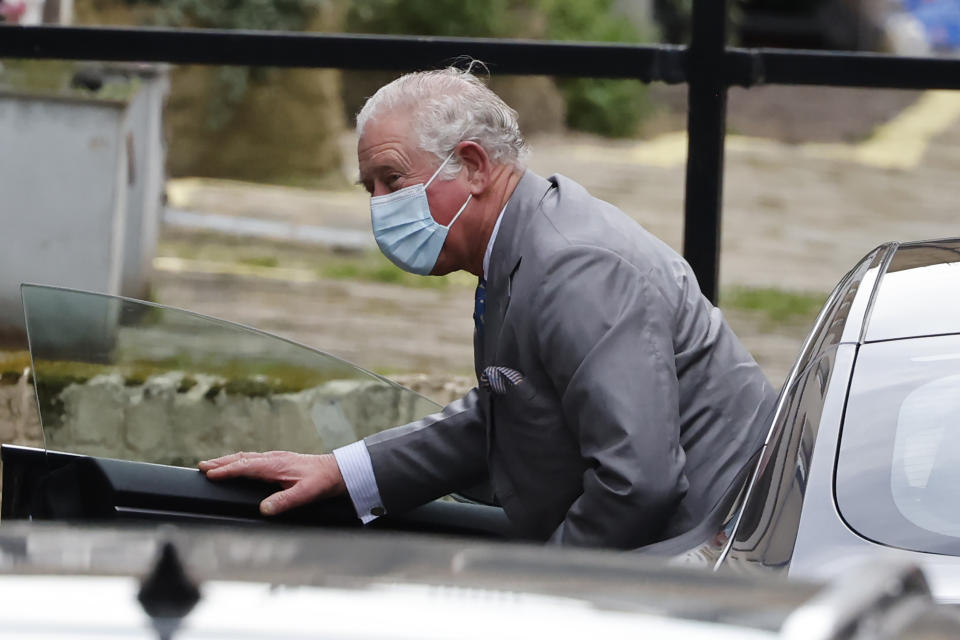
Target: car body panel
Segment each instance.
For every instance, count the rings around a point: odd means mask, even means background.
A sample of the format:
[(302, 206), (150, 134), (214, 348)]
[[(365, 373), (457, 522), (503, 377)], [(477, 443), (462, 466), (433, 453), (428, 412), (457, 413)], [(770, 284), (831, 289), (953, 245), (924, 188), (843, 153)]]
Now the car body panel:
[[(775, 632), (671, 618), (643, 613), (599, 610), (574, 599), (504, 591), (398, 584), (359, 589), (299, 586), (295, 587), (216, 581), (204, 585), (204, 599), (186, 619), (175, 640), (303, 640), (321, 638), (332, 640), (371, 640), (378, 637), (408, 640), (460, 639), (464, 640), (515, 639), (539, 638), (548, 624), (551, 638), (577, 640), (590, 635), (625, 638), (637, 634), (693, 640), (764, 640), (778, 637)], [(0, 620), (4, 633), (27, 639), (79, 638), (152, 639), (157, 636), (136, 600), (138, 581), (128, 578), (102, 577), (0, 576), (0, 594), (5, 604)], [(57, 602), (57, 616), (50, 616), (50, 602)]]
[[(77, 526), (21, 522), (0, 528), (0, 597), (31, 582), (16, 578), (61, 575), (121, 577), (132, 583), (149, 574), (162, 550), (171, 545), (188, 578), (199, 587), (202, 597), (195, 612), (199, 623), (209, 592), (217, 609), (217, 584), (251, 585), (237, 591), (250, 606), (249, 615), (264, 618), (251, 625), (261, 631), (269, 624), (270, 600), (275, 593), (295, 601), (297, 627), (318, 636), (375, 638), (482, 637), (465, 628), (486, 630), (488, 637), (540, 637), (530, 625), (549, 625), (553, 637), (581, 637), (595, 621), (594, 632), (618, 630), (617, 637), (644, 635), (647, 629), (680, 638), (706, 638), (709, 629), (720, 637), (735, 637), (729, 630), (741, 632), (744, 637), (768, 637), (820, 589), (819, 585), (708, 574), (621, 552), (551, 548), (537, 545), (489, 544), (422, 535), (376, 534), (357, 536), (351, 532), (205, 528), (166, 525), (161, 527)], [(116, 604), (97, 594), (100, 606), (134, 607), (132, 585), (114, 587)], [(18, 615), (5, 607), (0, 613), (0, 625)], [(401, 604), (408, 612), (394, 621), (384, 611), (398, 611)], [(76, 587), (68, 584), (58, 592), (76, 592), (84, 585), (79, 580)], [(232, 608), (237, 621), (245, 620), (244, 609)], [(577, 636), (561, 635), (576, 628)], [(276, 585), (270, 593), (262, 585)]]
[[(801, 421), (800, 427), (807, 432), (796, 431), (790, 413), (798, 410), (794, 396), (802, 391), (812, 368), (827, 359), (828, 365), (819, 367), (817, 374), (821, 380), (819, 391), (822, 398), (826, 397), (826, 383), (834, 384), (833, 396), (839, 393), (837, 385), (842, 385), (844, 398), (849, 374), (841, 372), (839, 381), (834, 375), (834, 366), (851, 367), (853, 362), (839, 346), (859, 339), (870, 308), (877, 282), (896, 245), (887, 243), (867, 254), (840, 282), (829, 297), (817, 318), (781, 391), (761, 457), (738, 507), (734, 522), (725, 538), (726, 544), (714, 567), (734, 566), (742, 570), (764, 570), (785, 571), (789, 564), (812, 453), (820, 422)], [(781, 521), (781, 514), (788, 496), (792, 496), (789, 522)], [(776, 522), (787, 532), (775, 537), (769, 529)], [(774, 483), (779, 488), (776, 495), (765, 494)]]
[[(871, 350), (872, 342), (916, 340), (920, 336), (960, 333), (960, 239), (883, 245), (872, 252), (835, 289), (807, 339), (778, 404), (778, 412), (756, 473), (761, 472), (778, 453), (783, 459), (775, 487), (752, 483), (732, 538), (717, 568), (785, 572), (795, 578), (829, 579), (845, 573), (866, 558), (912, 559), (929, 571), (934, 595), (944, 602), (960, 602), (960, 557), (896, 549), (861, 536), (848, 525), (837, 506), (835, 477), (845, 416), (862, 349)], [(816, 371), (823, 391), (816, 421), (811, 423), (808, 412), (785, 418), (783, 413), (799, 403), (812, 371)], [(751, 501), (763, 504), (764, 518), (749, 520)], [(793, 448), (776, 447), (787, 438)]]

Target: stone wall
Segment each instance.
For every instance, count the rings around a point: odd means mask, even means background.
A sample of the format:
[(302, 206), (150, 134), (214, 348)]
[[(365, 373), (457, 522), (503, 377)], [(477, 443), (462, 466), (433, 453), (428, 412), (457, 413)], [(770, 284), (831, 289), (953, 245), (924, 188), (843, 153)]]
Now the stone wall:
[[(83, 384), (70, 384), (53, 399), (45, 399), (45, 404), (57, 409), (60, 424), (48, 431), (50, 448), (125, 459), (184, 464), (238, 450), (268, 450), (280, 448), (304, 452), (324, 452), (392, 426), (403, 424), (433, 411), (438, 404), (442, 405), (461, 397), (472, 385), (472, 379), (463, 376), (447, 377), (410, 374), (400, 377), (399, 382), (434, 401), (424, 399), (374, 380), (337, 380), (300, 392), (263, 396), (229, 393), (215, 379), (192, 376), (187, 389), (182, 374), (168, 373), (135, 386), (115, 375), (98, 376)], [(28, 369), (21, 374), (6, 373), (0, 379), (0, 442), (43, 447), (33, 383)]]
[[(154, 377), (139, 385), (131, 385), (118, 376), (99, 376), (84, 384), (67, 385), (52, 404), (58, 408), (62, 419), (57, 427), (48, 430), (49, 448), (124, 459), (191, 466), (200, 460), (239, 450), (287, 449), (302, 452), (325, 452), (381, 430), (410, 421), (434, 411), (436, 404), (386, 384), (370, 380), (339, 380), (297, 393), (280, 394), (267, 397), (230, 394), (212, 379), (191, 377), (192, 387), (185, 389), (183, 375), (173, 373)], [(28, 369), (20, 373), (8, 372), (0, 375), (0, 443), (44, 447), (32, 378)], [(473, 386), (472, 378), (412, 374), (401, 376), (401, 383), (443, 405), (458, 398)]]
[(326, 452), (392, 426), (406, 423), (436, 410), (436, 404), (389, 384), (375, 380), (338, 379), (296, 393), (248, 394), (230, 392), (221, 379), (193, 374), (187, 379), (181, 373), (173, 372), (148, 378), (143, 384), (132, 384), (118, 374), (99, 375), (82, 384), (70, 384), (42, 401), (46, 412), (48, 448), (124, 459), (190, 466), (200, 460), (236, 451), (284, 449), (308, 453)]

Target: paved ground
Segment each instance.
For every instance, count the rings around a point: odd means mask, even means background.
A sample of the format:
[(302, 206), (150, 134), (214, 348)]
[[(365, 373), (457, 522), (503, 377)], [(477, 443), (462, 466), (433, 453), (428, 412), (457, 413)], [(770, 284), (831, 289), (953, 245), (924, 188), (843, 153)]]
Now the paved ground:
[[(939, 93), (847, 92), (841, 100), (831, 89), (781, 88), (771, 92), (754, 91), (751, 103), (733, 95), (730, 110), (743, 109), (739, 119), (732, 117), (726, 164), (721, 284), (827, 293), (856, 260), (880, 242), (959, 235), (956, 176), (960, 170), (960, 95)], [(160, 259), (154, 293), (159, 300), (276, 331), (379, 370), (398, 372), (466, 373), (471, 369), (472, 292), (467, 285), (438, 290), (365, 282), (329, 281), (307, 272), (246, 269), (240, 274), (228, 267)], [(614, 203), (676, 248), (680, 246), (685, 150), (684, 135), (668, 133), (648, 141), (613, 141), (587, 136), (555, 136), (532, 139), (531, 168), (544, 175), (557, 172), (576, 178), (596, 195)], [(225, 183), (179, 181), (170, 185), (171, 203), (182, 208), (287, 222), (360, 230), (369, 230), (367, 196), (359, 189), (329, 192)], [(776, 384), (783, 379), (805, 333), (806, 323), (773, 326), (752, 314), (730, 310), (728, 318)], [(841, 128), (829, 114), (841, 113), (849, 125)], [(356, 141), (344, 138), (347, 159)], [(769, 126), (771, 118), (781, 118), (779, 128)], [(752, 135), (777, 135), (779, 140)]]

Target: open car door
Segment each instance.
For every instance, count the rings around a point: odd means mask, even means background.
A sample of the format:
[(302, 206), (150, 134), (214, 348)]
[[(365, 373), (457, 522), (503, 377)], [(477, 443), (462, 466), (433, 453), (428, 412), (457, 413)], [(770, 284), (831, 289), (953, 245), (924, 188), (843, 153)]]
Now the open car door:
[[(44, 442), (43, 449), (3, 445), (2, 519), (127, 520), (258, 523), (360, 526), (348, 499), (321, 501), (268, 520), (259, 514), (258, 503), (280, 486), (252, 480), (211, 482), (195, 468), (198, 461), (238, 451), (289, 450), (305, 453), (324, 453), (374, 433), (439, 411), (438, 404), (400, 385), (330, 355), (251, 328), (152, 303), (89, 292), (35, 285), (22, 285), (22, 295)], [(507, 538), (509, 526), (501, 509), (452, 496), (403, 514), (391, 514), (374, 522), (373, 527)]]

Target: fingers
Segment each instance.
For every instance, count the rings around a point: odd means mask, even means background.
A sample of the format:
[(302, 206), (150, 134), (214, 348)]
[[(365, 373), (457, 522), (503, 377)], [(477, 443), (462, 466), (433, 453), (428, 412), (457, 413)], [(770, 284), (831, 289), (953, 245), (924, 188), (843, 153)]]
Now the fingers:
[(209, 469), (205, 471), (207, 477), (212, 480), (217, 480), (230, 478), (243, 477), (258, 479), (273, 482), (281, 482), (285, 480), (277, 460), (260, 455), (253, 455), (245, 454), (230, 462)]
[(259, 479), (280, 484), (285, 489), (271, 495), (261, 502), (260, 509), (264, 515), (274, 515), (322, 497), (332, 497), (346, 492), (346, 487), (334, 456), (329, 454), (321, 455), (298, 454), (284, 451), (273, 451), (264, 453), (241, 452), (202, 462), (197, 466), (211, 481), (240, 477)]
[(202, 471), (206, 471), (226, 465), (246, 457), (253, 457), (262, 455), (258, 453), (242, 452), (235, 453), (219, 457), (214, 459), (202, 461), (198, 463), (198, 468)]
[(272, 516), (296, 507), (306, 504), (319, 497), (319, 493), (315, 489), (311, 489), (306, 482), (300, 482), (287, 489), (273, 494), (261, 502), (260, 507), (261, 513), (268, 516)]

